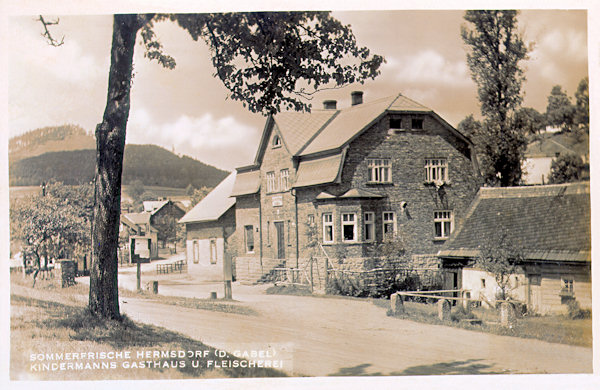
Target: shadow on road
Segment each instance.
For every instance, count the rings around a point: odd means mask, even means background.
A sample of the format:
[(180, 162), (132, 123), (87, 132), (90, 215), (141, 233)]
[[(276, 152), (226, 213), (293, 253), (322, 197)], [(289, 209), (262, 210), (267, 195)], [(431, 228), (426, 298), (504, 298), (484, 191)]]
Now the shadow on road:
[(333, 374), (329, 376), (379, 376), (384, 375), (397, 376), (420, 375), (466, 375), (489, 374), (501, 374), (505, 373), (490, 370), (492, 365), (488, 364), (478, 363), (483, 359), (469, 359), (469, 360), (438, 363), (430, 365), (422, 365), (409, 367), (402, 371), (392, 372), (388, 374), (383, 374), (380, 372), (367, 372), (367, 369), (372, 365), (367, 363), (351, 367), (345, 367)]

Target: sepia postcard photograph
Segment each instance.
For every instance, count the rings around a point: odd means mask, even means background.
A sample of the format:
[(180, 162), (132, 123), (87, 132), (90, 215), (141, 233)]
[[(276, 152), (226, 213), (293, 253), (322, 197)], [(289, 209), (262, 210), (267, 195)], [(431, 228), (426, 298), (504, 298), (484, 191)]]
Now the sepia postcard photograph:
[(9, 388), (119, 387), (290, 388), (525, 388), (598, 388), (600, 380), (594, 373), (592, 273), (594, 125), (598, 67), (600, 10), (590, 1), (521, 2), (451, 2), (443, 9), (433, 2), (293, 2), (288, 5), (265, 2), (198, 5), (188, 1), (82, 5), (33, 1), (19, 5), (2, 2), (4, 56), (2, 135), (2, 313), (4, 329), (2, 380)]

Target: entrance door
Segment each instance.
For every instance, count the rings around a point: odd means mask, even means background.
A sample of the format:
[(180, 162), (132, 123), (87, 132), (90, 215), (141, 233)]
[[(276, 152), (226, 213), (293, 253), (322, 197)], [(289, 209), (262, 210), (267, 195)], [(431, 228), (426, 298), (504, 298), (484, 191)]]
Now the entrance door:
[(277, 254), (277, 258), (280, 259), (285, 259), (285, 251), (284, 228), (284, 222), (274, 222), (274, 225), (276, 229), (276, 234)]
[(542, 299), (541, 292), (541, 274), (531, 274), (528, 276), (529, 280), (529, 284), (528, 305), (532, 312), (540, 313), (541, 308), (541, 297)]
[[(461, 269), (444, 269), (444, 283), (443, 290), (458, 290), (461, 288), (461, 284), (460, 277)], [(458, 297), (459, 294), (456, 292), (451, 293), (446, 293), (442, 295), (453, 297)], [(457, 300), (452, 300), (451, 303), (453, 306), (456, 305)]]

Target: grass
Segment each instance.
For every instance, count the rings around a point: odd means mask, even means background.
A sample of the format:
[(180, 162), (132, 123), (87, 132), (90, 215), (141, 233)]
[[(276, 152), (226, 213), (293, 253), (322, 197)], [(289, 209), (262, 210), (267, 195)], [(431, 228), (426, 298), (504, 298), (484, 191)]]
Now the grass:
[(275, 285), (270, 287), (266, 289), (266, 294), (277, 295), (285, 295), (304, 296), (308, 296), (313, 295), (310, 290), (309, 286), (301, 286), (295, 285), (289, 284), (291, 285)]
[[(442, 321), (438, 318), (437, 305), (404, 301), (405, 313), (394, 317), (425, 323), (450, 326), (500, 335), (536, 339), (554, 343), (568, 344), (577, 346), (592, 347), (592, 319), (570, 319), (566, 316), (559, 315), (520, 317), (511, 329), (500, 325), (500, 319), (497, 311), (479, 308), (475, 308), (471, 313), (467, 313), (459, 306), (452, 307), (451, 314), (452, 321)], [(383, 299), (372, 300), (376, 306), (390, 309), (390, 301)], [(467, 318), (477, 318), (482, 320), (484, 324), (478, 325), (459, 321)]]
[[(286, 374), (275, 369), (255, 367), (249, 368), (215, 368), (208, 361), (245, 361), (230, 355), (216, 358), (216, 350), (212, 347), (178, 333), (154, 326), (135, 323), (125, 317), (120, 321), (99, 319), (89, 312), (78, 295), (79, 286), (57, 291), (47, 285), (36, 289), (15, 285), (11, 297), (11, 350), (10, 371), (12, 380), (83, 380), (106, 379), (175, 379), (198, 378), (278, 377)], [(75, 353), (92, 353), (129, 352), (131, 358), (117, 358), (112, 360), (92, 359), (41, 361), (31, 361), (31, 354)], [(137, 357), (145, 351), (184, 351), (184, 357)], [(57, 363), (78, 363), (91, 366), (76, 369), (52, 369), (61, 367)], [(186, 351), (206, 351), (207, 357), (188, 356)], [(149, 367), (139, 368), (143, 361), (150, 361)], [(42, 363), (48, 364), (49, 370), (42, 370)], [(101, 367), (103, 361), (107, 366)]]

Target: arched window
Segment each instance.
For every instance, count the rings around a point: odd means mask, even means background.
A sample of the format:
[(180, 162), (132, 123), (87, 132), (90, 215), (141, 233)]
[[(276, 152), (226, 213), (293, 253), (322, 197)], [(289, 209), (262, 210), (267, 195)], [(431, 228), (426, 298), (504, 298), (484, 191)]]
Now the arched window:
[(279, 136), (277, 135), (273, 136), (272, 145), (274, 148), (282, 146), (281, 145), (281, 140)]

